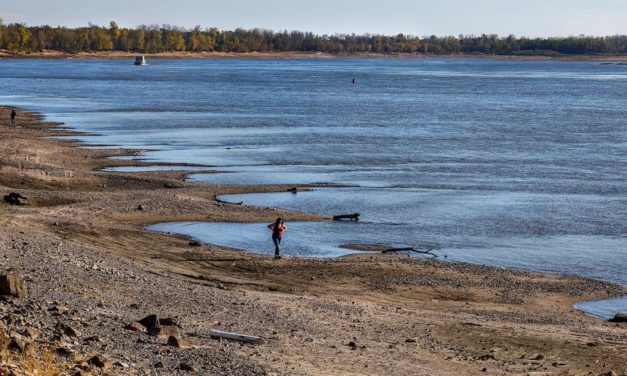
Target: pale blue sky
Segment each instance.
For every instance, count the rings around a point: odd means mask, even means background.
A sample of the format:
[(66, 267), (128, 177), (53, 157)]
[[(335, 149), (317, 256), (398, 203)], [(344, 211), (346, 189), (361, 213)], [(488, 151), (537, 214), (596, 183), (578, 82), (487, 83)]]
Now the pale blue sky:
[(416, 0), (412, 1), (394, 0), (227, 0), (50, 0), (2, 0), (0, 15), (6, 22), (24, 22), (30, 25), (42, 24), (76, 26), (85, 25), (89, 22), (106, 26), (111, 19), (124, 26), (135, 26), (142, 24), (165, 23), (180, 26), (191, 27), (195, 25), (210, 26), (226, 29), (259, 27), (273, 30), (294, 29), (319, 33), (378, 33), (391, 34), (404, 33), (422, 36), (427, 34), (446, 35), (493, 33), (504, 35), (513, 33), (519, 36), (560, 36), (584, 34), (595, 35), (627, 34), (627, 0)]

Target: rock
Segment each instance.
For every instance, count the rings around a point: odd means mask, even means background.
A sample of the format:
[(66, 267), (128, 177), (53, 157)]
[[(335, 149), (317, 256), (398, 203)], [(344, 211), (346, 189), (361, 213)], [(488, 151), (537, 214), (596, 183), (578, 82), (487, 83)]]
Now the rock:
[(23, 282), (22, 278), (11, 274), (5, 275), (0, 275), (0, 295), (9, 296), (14, 296), (20, 298), (27, 298), (27, 292)]
[(156, 362), (153, 366), (155, 368), (163, 368), (164, 366), (162, 362), (160, 361)]
[(0, 358), (4, 358), (4, 356), (8, 351), (10, 340), (9, 336), (7, 334), (4, 329), (0, 328)]
[(139, 321), (138, 323), (142, 325), (147, 329), (151, 329), (159, 327), (159, 320), (157, 315), (156, 314), (152, 314), (147, 316), (140, 320)]
[(409, 338), (404, 341), (407, 343), (416, 343), (416, 340), (414, 339)]
[(141, 211), (145, 210), (144, 206), (140, 204), (140, 205), (137, 206), (137, 210), (140, 211)]
[(352, 341), (347, 344), (347, 346), (352, 350), (356, 350), (357, 348), (357, 346), (355, 342)]
[(180, 330), (178, 327), (174, 326), (166, 326), (164, 327), (160, 327), (154, 328), (149, 331), (149, 334), (154, 336), (158, 338), (164, 339), (169, 337), (171, 336), (180, 337), (181, 335)]
[(92, 365), (102, 369), (106, 369), (111, 367), (113, 363), (111, 360), (106, 358), (102, 356), (96, 355), (89, 359), (88, 363)]
[(72, 356), (73, 352), (72, 350), (65, 346), (60, 346), (62, 347), (58, 347), (55, 351), (58, 355), (63, 357), (68, 358)]
[(192, 366), (186, 363), (181, 363), (178, 368), (179, 370), (191, 372), (197, 372), (196, 369)]
[(614, 372), (612, 371), (609, 371), (605, 372), (598, 374), (598, 376), (616, 376), (618, 375)]
[(178, 323), (172, 318), (161, 318), (163, 319), (159, 319), (159, 321), (160, 325), (165, 326), (178, 326)]
[(129, 364), (119, 361), (117, 361), (112, 364), (115, 366), (121, 368), (128, 368), (130, 367)]
[(201, 247), (202, 245), (202, 243), (198, 241), (191, 241), (187, 244), (191, 247)]
[(80, 337), (81, 334), (80, 331), (79, 331), (75, 329), (70, 326), (66, 326), (63, 333), (67, 336), (71, 338), (76, 338)]
[(31, 339), (36, 339), (38, 336), (38, 332), (34, 329), (29, 327), (25, 329), (25, 336)]
[(480, 356), (476, 359), (483, 361), (490, 360), (496, 360), (495, 356), (492, 354), (486, 354), (484, 355)]
[(28, 355), (32, 355), (35, 354), (36, 350), (35, 346), (33, 343), (27, 342), (24, 347), (23, 353)]
[(186, 341), (185, 341), (179, 337), (175, 336), (169, 336), (168, 338), (167, 345), (170, 346), (182, 349), (189, 347), (189, 346)]
[(125, 329), (133, 331), (141, 332), (143, 333), (147, 332), (147, 328), (139, 322), (135, 321), (126, 326)]
[(24, 353), (26, 348), (26, 343), (23, 337), (19, 334), (15, 332), (12, 332), (8, 335), (10, 336), (9, 349), (12, 350), (16, 351), (20, 353)]
[(54, 305), (48, 309), (48, 311), (54, 314), (59, 315), (63, 315), (68, 313), (69, 311), (70, 310), (66, 307), (61, 305)]
[(96, 344), (101, 342), (100, 338), (97, 336), (92, 336), (85, 339), (84, 342), (90, 345)]
[(544, 355), (543, 354), (539, 354), (531, 358), (529, 359), (531, 360), (541, 360), (545, 359)]
[(610, 319), (609, 322), (620, 323), (627, 323), (627, 313), (619, 313), (615, 315), (614, 318)]
[(12, 205), (26, 205), (28, 199), (25, 197), (17, 193), (13, 192), (12, 192), (7, 195), (4, 196), (4, 201)]

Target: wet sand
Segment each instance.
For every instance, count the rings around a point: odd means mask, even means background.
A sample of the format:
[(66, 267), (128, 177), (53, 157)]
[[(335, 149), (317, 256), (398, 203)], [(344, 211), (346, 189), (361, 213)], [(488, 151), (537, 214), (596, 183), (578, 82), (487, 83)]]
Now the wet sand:
[[(8, 124), (10, 108), (0, 106), (0, 196), (14, 191), (28, 198), (27, 206), (0, 205), (0, 258), (3, 268), (23, 277), (30, 294), (27, 299), (6, 299), (0, 303), (5, 330), (19, 332), (33, 326), (40, 334), (33, 342), (40, 357), (49, 348), (58, 367), (73, 373), (77, 367), (87, 374), (274, 374), (297, 375), (360, 374), (421, 375), (526, 374), (595, 375), (610, 371), (627, 375), (627, 327), (586, 316), (572, 308), (576, 301), (609, 297), (627, 293), (626, 287), (578, 277), (544, 274), (370, 252), (333, 259), (272, 258), (211, 245), (191, 246), (188, 238), (145, 231), (146, 225), (171, 221), (199, 221), (270, 222), (279, 215), (290, 221), (324, 220), (319, 216), (270, 208), (249, 207), (216, 202), (216, 194), (286, 191), (290, 186), (217, 186), (186, 181), (186, 171), (150, 172), (100, 172), (105, 167), (150, 165), (142, 162), (106, 158), (134, 154), (138, 150), (85, 148), (72, 141), (44, 137), (75, 135), (70, 131), (43, 121), (39, 115), (19, 111), (17, 129)], [(184, 350), (165, 345), (165, 340), (123, 329), (126, 325), (151, 313), (176, 318), (190, 347)], [(255, 346), (209, 339), (212, 328), (265, 337), (266, 344)], [(101, 355), (115, 362), (104, 371), (86, 362), (92, 355)], [(68, 339), (58, 334), (67, 324), (81, 328), (79, 337)], [(62, 304), (69, 312), (55, 316), (53, 308)], [(196, 370), (180, 370), (182, 361)]]

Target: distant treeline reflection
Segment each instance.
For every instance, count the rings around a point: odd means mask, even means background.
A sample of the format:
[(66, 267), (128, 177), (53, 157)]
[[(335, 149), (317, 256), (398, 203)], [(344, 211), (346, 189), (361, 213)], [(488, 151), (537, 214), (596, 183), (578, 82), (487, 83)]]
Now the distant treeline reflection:
[(49, 50), (69, 53), (111, 51), (150, 53), (187, 51), (192, 52), (308, 52), (341, 53), (383, 53), (464, 54), (547, 55), (570, 54), (627, 54), (627, 36), (621, 35), (602, 37), (580, 36), (547, 38), (501, 37), (495, 35), (440, 36), (419, 37), (400, 34), (395, 36), (342, 34), (330, 35), (318, 35), (309, 32), (291, 31), (276, 32), (262, 29), (223, 31), (213, 28), (199, 28), (187, 29), (165, 25), (140, 26), (136, 28), (121, 28), (114, 21), (107, 27), (92, 25), (76, 28), (41, 26), (27, 26), (23, 24), (3, 24), (0, 19), (0, 49), (15, 53), (39, 52)]

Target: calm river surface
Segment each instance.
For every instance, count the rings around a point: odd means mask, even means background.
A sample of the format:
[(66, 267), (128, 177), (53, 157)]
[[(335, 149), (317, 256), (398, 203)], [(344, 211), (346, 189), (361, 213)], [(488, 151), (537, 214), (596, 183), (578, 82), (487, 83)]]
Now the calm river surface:
[[(224, 184), (332, 182), (354, 186), (346, 189), (322, 189), (295, 195), (284, 193), (227, 197), (223, 199), (327, 214), (362, 213), (363, 223), (292, 224), (284, 239), (285, 254), (328, 257), (347, 253), (338, 246), (348, 243), (376, 243), (437, 248), (435, 254), (453, 260), (581, 275), (627, 284), (627, 66), (589, 62), (500, 61), (484, 59), (253, 59), (199, 60), (153, 59), (148, 66), (136, 67), (126, 60), (0, 60), (0, 102), (43, 112), (51, 120), (63, 121), (74, 128), (96, 134), (80, 138), (85, 142), (154, 149), (141, 157), (153, 161), (204, 163), (230, 173), (192, 176), (195, 180)], [(272, 244), (262, 225), (188, 223), (155, 227), (188, 234), (209, 242), (266, 253), (272, 252)]]

